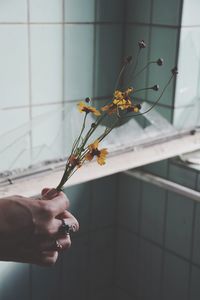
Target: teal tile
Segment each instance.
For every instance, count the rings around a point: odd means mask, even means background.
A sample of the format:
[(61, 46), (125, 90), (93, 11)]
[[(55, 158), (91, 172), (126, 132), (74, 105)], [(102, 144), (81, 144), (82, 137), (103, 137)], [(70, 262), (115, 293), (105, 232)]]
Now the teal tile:
[(94, 37), (94, 29), (93, 25), (79, 25), (65, 25), (65, 53), (64, 68), (65, 72), (64, 77), (64, 100), (79, 100), (84, 99), (91, 96), (93, 87), (93, 69)]
[(162, 189), (150, 184), (144, 183), (143, 182), (142, 199), (142, 205), (141, 234), (145, 237), (151, 240), (160, 244), (162, 244), (163, 236), (164, 225), (165, 203), (166, 194), (165, 190)]
[(54, 266), (50, 268), (34, 266), (32, 268), (31, 278), (32, 294), (32, 299), (35, 300), (44, 300), (48, 299), (49, 300), (53, 300), (57, 298), (55, 297), (60, 297), (60, 287), (61, 289), (60, 281), (61, 261), (58, 261)]
[(197, 105), (179, 108), (176, 108), (174, 109), (173, 122), (174, 127), (179, 130), (184, 129), (192, 129), (200, 125), (200, 119), (199, 108), (199, 104)]
[(114, 256), (115, 247), (114, 246), (114, 230), (111, 228), (103, 230), (99, 230), (91, 233), (90, 238), (90, 252), (88, 272), (89, 276), (90, 284), (90, 295), (96, 290), (102, 288), (111, 284), (113, 280)]
[(194, 236), (193, 253), (193, 261), (198, 264), (200, 265), (200, 204), (197, 204), (195, 214), (195, 219)]
[[(177, 64), (176, 60), (176, 56), (178, 41), (178, 29), (173, 28), (159, 27), (152, 27), (151, 41), (150, 46), (150, 61), (156, 61), (159, 57), (164, 59), (164, 66), (159, 66), (156, 64), (151, 64), (148, 70), (148, 87), (158, 84), (160, 86), (160, 90), (157, 92), (150, 90), (147, 94), (147, 100), (154, 102), (158, 97), (161, 93), (164, 87), (165, 87), (171, 76), (171, 69)], [(160, 100), (160, 103), (167, 105), (172, 105), (173, 101), (174, 93), (174, 79), (166, 90), (164, 94)], [(170, 52), (169, 49), (169, 44), (170, 46)]]
[(100, 290), (94, 291), (90, 294), (90, 296), (89, 300), (102, 300), (102, 299), (106, 300), (110, 300), (115, 299), (115, 289), (111, 287), (106, 287), (108, 288), (104, 287), (106, 288), (101, 288)]
[(168, 160), (165, 160), (157, 162), (150, 164), (146, 165), (142, 168), (146, 171), (149, 172), (154, 175), (159, 176), (166, 178), (168, 173)]
[(108, 96), (113, 94), (115, 88), (115, 84), (119, 73), (121, 65), (122, 45), (122, 29), (121, 25), (107, 25), (101, 24), (103, 25), (96, 25), (95, 28), (95, 69), (94, 96)]
[(91, 223), (90, 228), (94, 230), (95, 229), (99, 229), (106, 226), (111, 226), (115, 224), (115, 215), (117, 198), (116, 192), (117, 176), (113, 175), (114, 176), (109, 176), (101, 178), (91, 182)]
[(96, 3), (96, 21), (99, 22), (122, 22), (124, 18), (124, 2), (121, 0), (97, 0)]
[(70, 205), (69, 209), (72, 214), (76, 217), (80, 225), (79, 233), (88, 232), (89, 228), (90, 208), (90, 183), (82, 183), (84, 184), (79, 184), (65, 189), (65, 192), (70, 201)]
[(200, 191), (200, 174), (198, 170), (197, 179), (197, 190)]
[(189, 275), (189, 263), (171, 254), (167, 253), (166, 253), (165, 257), (164, 268), (164, 274), (163, 295), (163, 300), (178, 300), (176, 299), (186, 300), (188, 299), (188, 295)]
[[(62, 273), (61, 272), (62, 280), (62, 293), (61, 300), (66, 300), (66, 295), (72, 300), (88, 300), (87, 294), (89, 286), (88, 275), (88, 255), (89, 251), (88, 236), (84, 234), (84, 236), (72, 239), (72, 245), (70, 249), (63, 254), (63, 258)], [(61, 298), (55, 298), (56, 300)]]
[(199, 300), (200, 298), (200, 284), (199, 286), (200, 278), (200, 269), (194, 266), (192, 266), (191, 282), (190, 293), (190, 298), (188, 299), (193, 300)]
[(123, 230), (119, 230), (118, 232), (117, 251), (116, 277), (116, 283), (118, 287), (124, 290), (133, 297), (136, 297), (137, 293), (138, 267), (138, 238), (137, 236), (133, 234)]
[(158, 104), (154, 109), (160, 113), (169, 123), (172, 123), (172, 119), (174, 110), (170, 108), (166, 107), (164, 107)]
[(139, 284), (138, 299), (147, 300), (151, 299), (156, 300), (160, 300), (161, 275), (162, 254), (162, 250), (154, 245), (146, 241), (141, 239), (140, 244), (140, 248), (139, 253), (140, 251), (139, 266)]
[[(147, 64), (148, 58), (149, 36), (149, 26), (144, 26), (134, 24), (134, 25), (126, 25), (125, 44), (124, 57), (131, 56), (133, 57), (132, 63), (128, 66), (127, 70), (124, 77), (124, 85), (127, 89), (127, 87), (131, 86), (135, 89), (139, 89), (146, 88), (146, 82), (147, 70), (144, 70), (144, 72), (141, 72), (140, 75), (136, 76), (137, 73), (142, 70), (143, 67)], [(137, 60), (138, 48), (138, 41), (142, 41), (140, 40), (144, 40), (148, 47), (142, 50), (141, 50), (138, 61), (136, 64)], [(145, 100), (146, 99), (145, 94), (146, 96), (146, 92), (143, 91), (135, 93), (135, 97)]]
[(125, 174), (120, 174), (119, 176), (118, 191), (118, 222), (119, 226), (122, 226), (131, 230), (134, 232), (138, 232), (139, 218), (139, 207), (141, 195), (141, 183), (139, 180), (135, 179), (132, 177)]
[[(130, 295), (126, 293), (126, 291), (121, 289), (117, 287), (116, 289), (115, 287), (115, 291), (114, 295), (115, 295), (113, 299), (116, 300), (131, 300), (133, 299)], [(109, 300), (111, 300), (110, 298)]]
[(151, 11), (151, 0), (128, 0), (126, 6), (126, 21), (131, 22), (135, 22), (150, 23)]
[(24, 264), (8, 262), (0, 262), (0, 274), (1, 278), (0, 285), (0, 299), (3, 300), (29, 299), (30, 295), (30, 289), (31, 285), (30, 280), (30, 267), (28, 264)]
[(195, 189), (196, 185), (196, 171), (191, 169), (192, 168), (186, 168), (170, 163), (169, 168), (169, 179), (179, 184), (187, 187), (193, 189)]
[(95, 18), (95, 0), (83, 0), (85, 1), (79, 0), (66, 0), (64, 1), (65, 15), (65, 22), (94, 22)]
[(152, 23), (168, 25), (180, 25), (180, 16), (182, 12), (182, 0), (175, 0), (177, 1), (171, 0), (166, 1), (164, 0), (153, 0), (153, 12)]
[(167, 216), (166, 233), (165, 246), (169, 249), (184, 257), (189, 259), (190, 257), (192, 237), (192, 228), (193, 212), (193, 208), (194, 202), (189, 199), (174, 193), (169, 192), (168, 197)]

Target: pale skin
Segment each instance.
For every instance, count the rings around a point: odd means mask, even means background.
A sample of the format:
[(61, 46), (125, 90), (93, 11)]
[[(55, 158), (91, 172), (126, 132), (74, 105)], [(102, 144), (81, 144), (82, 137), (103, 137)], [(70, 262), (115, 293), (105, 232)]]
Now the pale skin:
[[(63, 192), (58, 192), (54, 189), (44, 188), (41, 194), (41, 198), (30, 198), (19, 196), (17, 195), (0, 199), (0, 260), (5, 261), (12, 261), (30, 263), (46, 266), (54, 265), (57, 260), (60, 251), (67, 249), (71, 246), (71, 241), (70, 236), (60, 232), (59, 229), (62, 223), (62, 219), (64, 219), (66, 224), (73, 227), (73, 231), (76, 231), (80, 228), (78, 222), (72, 214), (67, 210), (69, 206), (69, 201)], [(59, 251), (56, 247), (56, 240), (62, 247)]]

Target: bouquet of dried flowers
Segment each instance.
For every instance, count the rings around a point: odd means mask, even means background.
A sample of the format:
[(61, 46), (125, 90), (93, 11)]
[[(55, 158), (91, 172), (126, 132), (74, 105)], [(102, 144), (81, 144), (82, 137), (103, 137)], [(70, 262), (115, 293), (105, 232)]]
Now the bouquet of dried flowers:
[[(137, 72), (137, 67), (140, 54), (142, 49), (147, 48), (145, 43), (143, 40), (138, 42), (138, 52), (135, 60), (133, 63), (132, 55), (126, 58), (123, 64), (117, 80), (112, 99), (107, 104), (102, 106), (98, 110), (94, 107), (90, 105), (91, 99), (86, 97), (85, 102), (78, 103), (78, 110), (84, 115), (82, 127), (79, 135), (72, 146), (71, 152), (67, 160), (65, 169), (61, 180), (57, 187), (57, 191), (61, 191), (64, 185), (71, 176), (83, 165), (85, 161), (90, 161), (96, 158), (99, 165), (104, 165), (109, 151), (105, 148), (101, 149), (100, 144), (103, 139), (112, 131), (112, 129), (119, 125), (122, 120), (134, 117), (148, 113), (158, 103), (174, 76), (178, 73), (175, 66), (171, 71), (172, 73), (168, 81), (155, 102), (151, 106), (150, 108), (145, 111), (141, 111), (142, 107), (141, 103), (135, 103), (133, 98), (134, 94), (140, 91), (150, 89), (154, 91), (159, 91), (159, 86), (157, 84), (151, 87), (147, 87), (142, 89), (136, 89), (132, 87), (128, 87), (126, 90), (119, 89), (123, 76), (130, 65), (129, 74), (131, 73), (132, 81), (144, 71), (151, 64), (156, 64), (159, 66), (163, 66), (164, 61), (161, 57), (155, 61), (149, 61), (142, 69)], [(102, 133), (90, 144), (89, 141), (93, 135), (98, 126), (102, 123), (105, 118), (109, 118), (112, 114), (112, 123), (110, 126), (106, 126)], [(92, 122), (88, 130), (86, 131), (87, 114), (92, 114), (96, 117), (96, 121)]]

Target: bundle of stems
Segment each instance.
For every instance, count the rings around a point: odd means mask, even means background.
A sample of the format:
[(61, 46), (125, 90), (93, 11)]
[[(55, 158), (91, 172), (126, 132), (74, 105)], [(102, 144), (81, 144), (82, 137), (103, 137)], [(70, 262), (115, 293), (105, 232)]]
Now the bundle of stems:
[[(85, 102), (78, 103), (78, 108), (80, 112), (84, 113), (83, 124), (79, 135), (72, 146), (71, 152), (67, 160), (64, 172), (60, 182), (56, 188), (57, 191), (61, 191), (64, 185), (73, 174), (83, 165), (85, 161), (91, 161), (95, 156), (99, 165), (105, 165), (106, 157), (108, 153), (107, 149), (99, 149), (99, 144), (122, 120), (146, 114), (157, 105), (173, 78), (178, 72), (175, 66), (171, 71), (171, 75), (168, 81), (162, 90), (156, 101), (152, 104), (148, 110), (141, 112), (142, 107), (140, 103), (134, 103), (132, 95), (143, 90), (148, 90), (159, 91), (159, 85), (155, 84), (154, 86), (142, 88), (137, 90), (132, 87), (130, 87), (124, 90), (118, 88), (122, 80), (127, 73), (129, 78), (131, 78), (130, 84), (143, 72), (152, 64), (156, 64), (161, 67), (165, 61), (161, 58), (154, 61), (150, 61), (138, 71), (137, 70), (138, 63), (141, 51), (147, 46), (143, 40), (138, 42), (138, 51), (135, 62), (129, 55), (124, 61), (116, 82), (112, 99), (108, 103), (97, 110), (96, 108), (90, 105), (91, 99), (86, 97)], [(106, 126), (102, 133), (98, 137), (94, 139), (93, 143), (89, 143), (89, 141), (98, 127), (102, 123), (105, 118), (110, 118), (112, 114), (112, 121), (110, 126)], [(88, 114), (92, 114), (96, 117), (96, 121), (91, 124), (88, 130), (86, 130), (86, 125)]]

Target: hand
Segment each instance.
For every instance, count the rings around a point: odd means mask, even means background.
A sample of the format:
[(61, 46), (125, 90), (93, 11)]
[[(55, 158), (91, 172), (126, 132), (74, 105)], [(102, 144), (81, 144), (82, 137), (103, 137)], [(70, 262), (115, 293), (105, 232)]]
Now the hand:
[(19, 196), (14, 196), (0, 199), (0, 260), (7, 260), (32, 263), (43, 265), (51, 265), (56, 262), (58, 255), (58, 249), (55, 248), (56, 239), (64, 250), (69, 247), (71, 243), (70, 238), (60, 234), (59, 228), (62, 223), (61, 218), (65, 218), (68, 225), (74, 224), (75, 230), (78, 230), (78, 223), (74, 217), (65, 209), (69, 207), (69, 202), (63, 192), (59, 193), (54, 190), (45, 189), (42, 193), (43, 199), (36, 199)]

